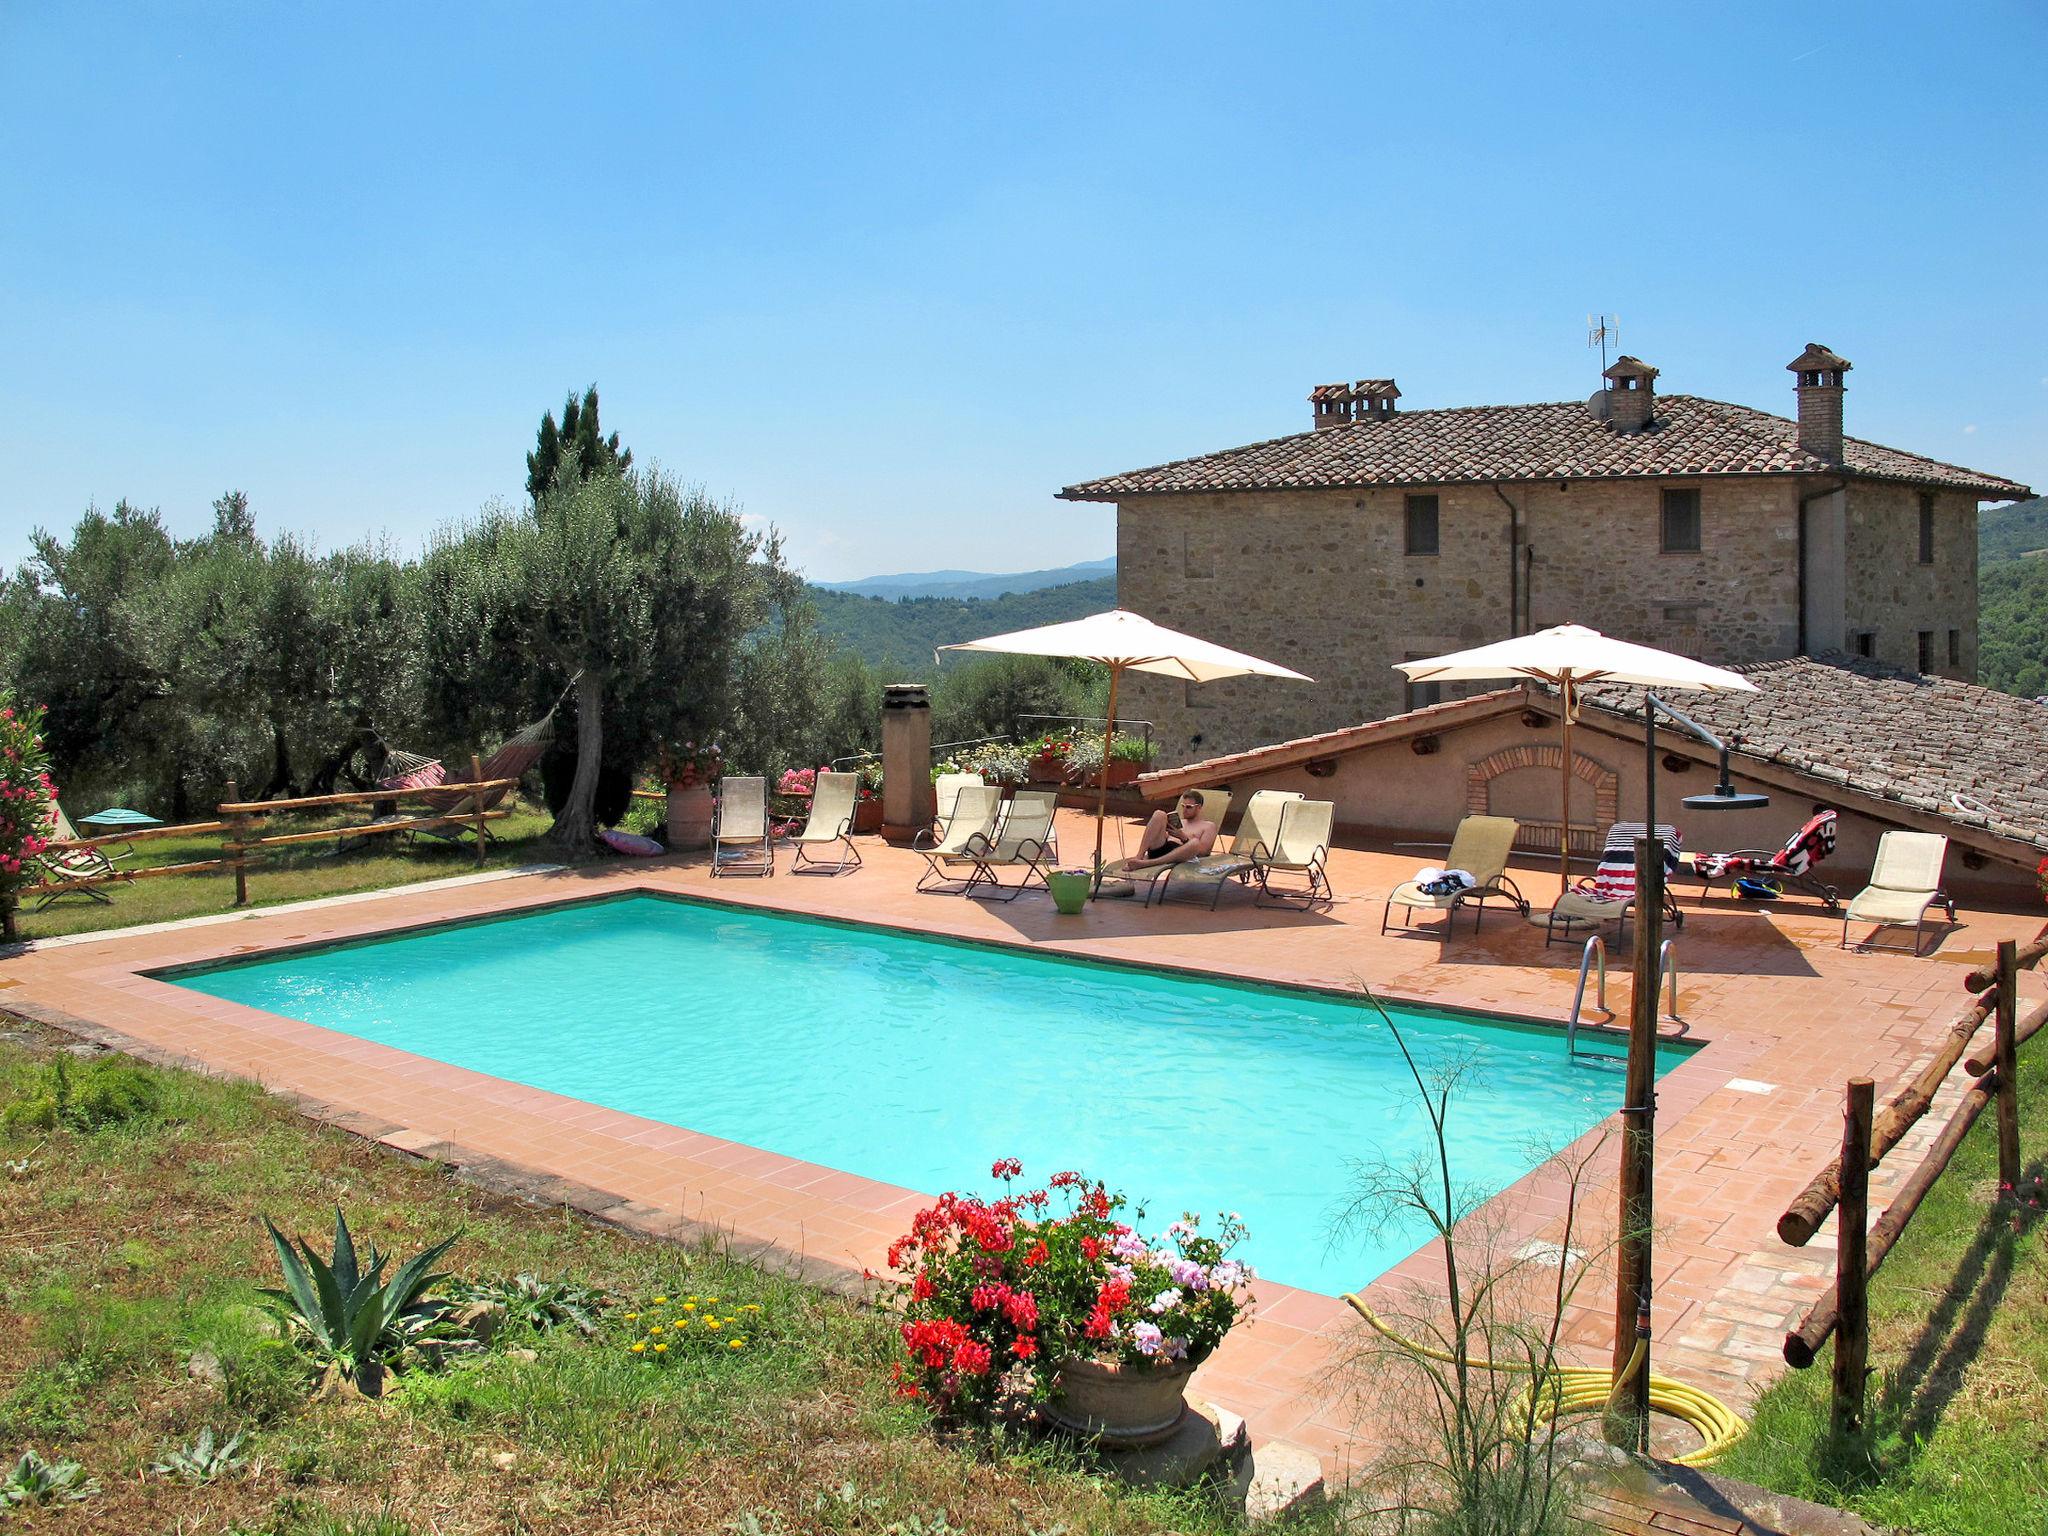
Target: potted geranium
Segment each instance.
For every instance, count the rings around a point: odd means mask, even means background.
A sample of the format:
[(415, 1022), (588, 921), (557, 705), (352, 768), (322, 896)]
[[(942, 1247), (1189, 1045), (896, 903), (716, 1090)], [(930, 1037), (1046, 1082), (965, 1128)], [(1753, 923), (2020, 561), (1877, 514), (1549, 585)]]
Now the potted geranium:
[(859, 769), (855, 811), (852, 830), (860, 834), (872, 834), (880, 831), (883, 823), (883, 767), (879, 759), (861, 764)]
[(1075, 743), (1070, 737), (1056, 733), (1047, 733), (1026, 749), (1030, 754), (1027, 765), (1028, 779), (1033, 783), (1059, 783), (1065, 780), (1070, 769)]
[(1187, 1381), (1245, 1311), (1254, 1271), (1229, 1256), (1246, 1232), (1236, 1215), (1222, 1216), (1208, 1233), (1188, 1214), (1149, 1239), (1121, 1215), (1129, 1202), (1077, 1172), (1058, 1172), (1042, 1188), (1018, 1191), (1018, 1160), (1002, 1159), (991, 1168), (1006, 1192), (994, 1201), (950, 1193), (914, 1217), (911, 1230), (889, 1250), (890, 1266), (906, 1276), (907, 1308), (901, 1334), (909, 1359), (896, 1368), (899, 1393), (925, 1401), (937, 1414), (1020, 1411), (1031, 1404), (1055, 1427), (1111, 1447), (1138, 1447), (1166, 1439), (1182, 1418)]
[(689, 741), (678, 746), (664, 746), (661, 767), (667, 787), (665, 810), (667, 845), (671, 850), (710, 847), (715, 788), (723, 772), (722, 750), (717, 744)]
[(36, 858), (47, 848), (54, 819), (51, 808), (56, 794), (48, 772), (48, 758), (40, 732), (43, 714), (41, 707), (19, 705), (10, 694), (0, 689), (0, 938), (10, 941), (16, 938), (15, 916), (19, 890), (38, 882)]

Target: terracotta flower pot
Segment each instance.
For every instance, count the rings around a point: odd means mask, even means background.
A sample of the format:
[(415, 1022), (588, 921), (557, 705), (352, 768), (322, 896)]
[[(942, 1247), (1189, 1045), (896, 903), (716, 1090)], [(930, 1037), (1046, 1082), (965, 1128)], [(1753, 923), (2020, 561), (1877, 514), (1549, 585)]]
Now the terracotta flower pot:
[(666, 799), (666, 845), (670, 850), (703, 849), (710, 847), (714, 799), (709, 785), (699, 784), (688, 788), (670, 785)]
[(1032, 758), (1028, 766), (1028, 775), (1031, 783), (1059, 783), (1064, 781), (1067, 773), (1067, 763), (1065, 757), (1052, 753), (1039, 753)]
[(884, 820), (883, 802), (879, 798), (856, 801), (852, 830), (858, 834), (874, 834), (881, 830)]
[(1058, 1428), (1116, 1450), (1155, 1445), (1170, 1437), (1185, 1411), (1184, 1395), (1195, 1366), (1187, 1361), (1160, 1367), (1129, 1368), (1070, 1358), (1059, 1365), (1054, 1382), (1054, 1395), (1044, 1408), (1045, 1416)]

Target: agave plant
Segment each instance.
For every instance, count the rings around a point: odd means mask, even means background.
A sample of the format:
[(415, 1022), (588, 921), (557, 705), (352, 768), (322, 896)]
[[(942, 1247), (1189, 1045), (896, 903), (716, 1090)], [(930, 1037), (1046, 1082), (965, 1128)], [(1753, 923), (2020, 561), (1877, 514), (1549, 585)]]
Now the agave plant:
[(400, 1266), (388, 1281), (383, 1278), (388, 1258), (371, 1245), (367, 1269), (361, 1266), (343, 1213), (337, 1205), (332, 1259), (324, 1260), (301, 1239), (295, 1247), (265, 1215), (263, 1220), (277, 1250), (286, 1288), (264, 1292), (282, 1321), (318, 1363), (344, 1374), (367, 1396), (379, 1392), (384, 1369), (429, 1334), (447, 1313), (446, 1303), (423, 1294), (446, 1277), (430, 1267), (457, 1239), (452, 1235)]
[(84, 1500), (99, 1491), (97, 1481), (85, 1476), (81, 1464), (71, 1461), (45, 1461), (33, 1448), (25, 1451), (5, 1478), (0, 1480), (0, 1513), (18, 1505), (43, 1505)]
[(171, 1449), (150, 1466), (153, 1473), (197, 1484), (210, 1483), (223, 1476), (240, 1471), (247, 1465), (247, 1458), (240, 1453), (245, 1437), (240, 1431), (223, 1440), (217, 1440), (211, 1426), (205, 1426), (191, 1445)]

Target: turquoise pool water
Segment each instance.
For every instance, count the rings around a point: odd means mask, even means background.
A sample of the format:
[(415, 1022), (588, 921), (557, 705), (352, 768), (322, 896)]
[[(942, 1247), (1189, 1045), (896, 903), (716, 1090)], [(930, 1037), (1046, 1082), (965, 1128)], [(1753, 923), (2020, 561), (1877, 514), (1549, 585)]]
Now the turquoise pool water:
[[(993, 1159), (1016, 1155), (1033, 1177), (1076, 1166), (1144, 1200), (1157, 1226), (1184, 1211), (1239, 1210), (1253, 1230), (1247, 1258), (1273, 1279), (1331, 1294), (1367, 1282), (1429, 1238), (1415, 1219), (1332, 1246), (1328, 1221), (1347, 1191), (1352, 1158), (1403, 1159), (1428, 1147), (1427, 1126), (1390, 1031), (1371, 1012), (1340, 1000), (652, 897), (634, 896), (165, 977), (184, 987), (538, 1088), (926, 1192), (987, 1187)], [(1621, 1073), (1567, 1061), (1560, 1033), (1404, 1008), (1394, 1015), (1419, 1062), (1471, 1064), (1451, 1119), (1456, 1177), (1491, 1194), (1620, 1104)]]

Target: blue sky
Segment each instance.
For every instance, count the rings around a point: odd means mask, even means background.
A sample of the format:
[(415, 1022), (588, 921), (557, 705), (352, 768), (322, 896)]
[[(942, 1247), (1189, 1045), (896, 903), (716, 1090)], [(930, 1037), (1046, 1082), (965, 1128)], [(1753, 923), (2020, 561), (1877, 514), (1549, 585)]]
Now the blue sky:
[(1810, 338), (1851, 357), (1851, 433), (2048, 485), (2048, 111), (2042, 99), (2048, 16), (2038, 5), (1350, 6), (861, 5), (677, 6), (0, 5), (0, 408), (14, 441), (0, 471), (0, 561), (20, 558), (30, 531), (126, 496), (196, 533), (223, 489), (245, 489), (262, 523), (342, 544), (382, 531), (402, 545), (521, 486), (539, 413), (594, 379), (608, 426), (649, 459), (782, 527), (796, 561), (821, 579), (942, 566), (1021, 570), (1111, 553), (1113, 512), (1052, 499), (1064, 482), (1305, 428), (1314, 382), (1392, 373), (1409, 407), (1582, 397), (1597, 383), (1583, 317), (1618, 311), (1624, 347), (1664, 370), (1659, 386), (1790, 411), (1789, 361)]

